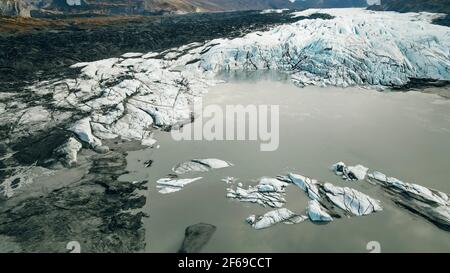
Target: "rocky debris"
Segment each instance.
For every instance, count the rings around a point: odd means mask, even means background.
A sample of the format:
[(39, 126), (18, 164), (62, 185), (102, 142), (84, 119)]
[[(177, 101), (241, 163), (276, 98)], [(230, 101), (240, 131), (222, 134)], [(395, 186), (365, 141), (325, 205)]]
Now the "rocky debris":
[(384, 189), (388, 192), (394, 202), (402, 207), (407, 209), (414, 213), (422, 216), (444, 230), (450, 231), (450, 202), (448, 194), (416, 184), (403, 182), (396, 178), (387, 176), (380, 172), (376, 171), (368, 175), (370, 179), (381, 184)]
[(310, 200), (308, 203), (307, 212), (309, 217), (311, 221), (316, 222), (328, 222), (333, 221), (333, 219), (330, 215), (321, 205), (317, 200)]
[(178, 252), (181, 253), (196, 253), (200, 252), (202, 248), (206, 245), (216, 230), (216, 226), (210, 224), (202, 223), (192, 225), (186, 228), (185, 233), (185, 237), (181, 246)]
[(286, 203), (285, 196), (285, 187), (289, 184), (278, 179), (268, 178), (261, 178), (259, 183), (255, 186), (250, 186), (246, 189), (243, 188), (243, 185), (239, 186), (239, 185), (234, 188), (227, 188), (227, 198), (235, 199), (241, 202), (248, 202), (255, 203), (261, 205), (265, 207), (267, 206), (275, 208), (280, 208)]
[(175, 177), (172, 176), (168, 177), (162, 178), (156, 181), (157, 185), (158, 192), (163, 194), (167, 194), (179, 191), (186, 185), (196, 181), (202, 179), (202, 177), (190, 178), (186, 178), (182, 179)]
[(81, 252), (136, 252), (144, 249), (144, 232), (141, 221), (144, 214), (136, 211), (144, 205), (146, 197), (137, 195), (135, 191), (145, 189), (144, 183), (135, 183), (121, 182), (116, 179), (125, 172), (126, 163), (125, 154), (117, 149), (113, 152), (93, 155), (92, 162), (88, 174), (78, 181), (58, 188), (49, 192), (43, 191), (36, 197), (22, 198), (16, 202), (16, 198), (8, 199), (0, 210), (0, 235), (13, 239), (21, 252), (65, 252), (67, 243), (75, 240), (81, 244)]
[(172, 170), (178, 175), (193, 172), (206, 172), (212, 169), (217, 169), (224, 168), (232, 166), (232, 164), (228, 162), (219, 159), (209, 158), (207, 159), (194, 159), (176, 165)]
[(298, 186), (307, 193), (308, 197), (312, 200), (320, 200), (320, 194), (318, 185), (318, 181), (301, 175), (290, 173), (288, 177), (292, 182), (293, 183)]
[(360, 192), (350, 188), (346, 187), (338, 187), (328, 183), (323, 184), (323, 189), (326, 195), (332, 203), (340, 208), (345, 211), (357, 216), (367, 215), (375, 212), (382, 211), (379, 200), (375, 200), (364, 194)]
[(292, 224), (296, 224), (302, 222), (309, 217), (302, 215), (298, 215), (289, 210), (285, 208), (281, 208), (276, 210), (270, 211), (261, 216), (257, 216), (253, 215), (249, 216), (246, 220), (253, 228), (258, 229), (262, 229), (270, 227), (278, 223)]
[(335, 173), (337, 175), (342, 176), (343, 179), (350, 181), (364, 180), (366, 177), (368, 170), (368, 168), (362, 165), (350, 166), (346, 166), (346, 164), (342, 162), (340, 162), (333, 164), (331, 168)]

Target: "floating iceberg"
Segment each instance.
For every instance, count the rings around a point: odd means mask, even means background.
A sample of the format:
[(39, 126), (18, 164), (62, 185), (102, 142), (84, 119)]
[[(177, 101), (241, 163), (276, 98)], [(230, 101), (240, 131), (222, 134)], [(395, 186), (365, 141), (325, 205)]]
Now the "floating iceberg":
[(228, 162), (218, 159), (210, 158), (208, 159), (195, 159), (181, 163), (175, 166), (172, 170), (177, 174), (183, 174), (191, 172), (206, 172), (210, 170), (211, 169), (217, 169), (224, 168), (232, 166), (232, 164)]
[(286, 201), (284, 197), (285, 195), (285, 188), (288, 183), (271, 178), (261, 178), (259, 183), (255, 186), (250, 186), (246, 189), (238, 185), (235, 189), (231, 188), (227, 188), (227, 198), (236, 199), (242, 202), (249, 202), (271, 207), (278, 208), (282, 207)]
[(307, 209), (308, 215), (311, 221), (316, 222), (328, 222), (333, 221), (333, 219), (329, 214), (321, 205), (317, 200), (313, 200), (309, 201)]
[(305, 221), (309, 217), (302, 215), (298, 215), (289, 210), (285, 208), (281, 208), (276, 210), (270, 211), (261, 216), (257, 216), (253, 215), (249, 216), (246, 220), (253, 228), (258, 229), (262, 229), (270, 227), (278, 223), (292, 224), (296, 224)]
[(364, 180), (366, 177), (368, 170), (368, 168), (362, 165), (351, 166), (347, 166), (342, 162), (338, 162), (331, 167), (334, 172), (338, 175), (343, 177), (343, 179), (348, 180)]
[(186, 185), (201, 179), (203, 177), (189, 178), (182, 179), (170, 177), (165, 177), (167, 178), (162, 178), (156, 181), (157, 185), (158, 192), (163, 194), (167, 194), (179, 191)]
[(408, 183), (403, 182), (396, 178), (386, 176), (385, 174), (376, 171), (368, 175), (371, 179), (380, 183), (387, 191), (391, 196), (394, 202), (411, 211), (424, 217), (443, 229), (450, 231), (450, 201), (448, 195), (445, 193), (416, 184)]
[(381, 211), (382, 209), (378, 200), (375, 200), (364, 194), (360, 192), (350, 188), (346, 187), (338, 187), (333, 185), (329, 183), (325, 183), (323, 187), (326, 195), (329, 199), (334, 204), (340, 208), (354, 215), (359, 216), (371, 214), (371, 213)]
[(344, 188), (335, 186), (330, 183), (322, 183), (302, 175), (290, 173), (289, 177), (294, 184), (298, 186), (307, 193), (308, 197), (312, 200), (317, 201), (317, 203), (311, 203), (312, 207), (318, 211), (317, 204), (324, 205), (330, 203), (355, 216), (360, 216), (365, 215), (382, 210), (378, 200), (373, 199), (367, 195), (356, 190), (346, 187)]
[(286, 187), (289, 183), (280, 180), (276, 178), (270, 178), (264, 177), (262, 178), (261, 178), (257, 186), (256, 186), (259, 192), (284, 192)]
[(289, 177), (294, 184), (298, 186), (307, 193), (308, 197), (313, 200), (320, 200), (320, 195), (317, 180), (311, 179), (307, 177), (300, 175), (291, 173), (290, 172)]

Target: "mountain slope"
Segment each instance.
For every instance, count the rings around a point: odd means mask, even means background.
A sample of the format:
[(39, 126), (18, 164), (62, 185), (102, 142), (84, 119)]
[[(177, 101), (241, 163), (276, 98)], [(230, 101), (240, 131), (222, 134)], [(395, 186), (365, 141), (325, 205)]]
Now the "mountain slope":
[(421, 12), (423, 11), (437, 13), (443, 13), (447, 16), (440, 18), (434, 19), (434, 23), (446, 26), (450, 26), (450, 0), (381, 0), (380, 5), (376, 5), (369, 7), (369, 9), (376, 10), (390, 11), (405, 12)]
[(380, 6), (382, 10), (404, 12), (417, 12), (424, 11), (431, 12), (450, 13), (450, 0), (381, 0), (381, 4)]
[(30, 15), (30, 10), (27, 4), (20, 0), (0, 0), (0, 15), (14, 16), (29, 17)]
[(310, 8), (315, 7), (320, 8), (366, 6), (366, 0), (0, 0), (0, 15), (5, 15), (12, 16), (29, 14), (30, 10), (41, 12), (66, 14), (81, 13), (122, 14), (141, 14), (149, 12), (200, 12), (223, 11), (250, 10), (276, 9), (285, 8)]

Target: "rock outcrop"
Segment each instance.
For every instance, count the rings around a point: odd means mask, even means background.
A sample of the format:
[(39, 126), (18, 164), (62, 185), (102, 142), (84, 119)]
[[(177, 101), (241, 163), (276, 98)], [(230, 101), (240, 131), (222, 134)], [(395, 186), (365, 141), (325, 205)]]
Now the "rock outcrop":
[(31, 7), (28, 3), (22, 0), (0, 0), (0, 15), (10, 16), (31, 17), (30, 13)]

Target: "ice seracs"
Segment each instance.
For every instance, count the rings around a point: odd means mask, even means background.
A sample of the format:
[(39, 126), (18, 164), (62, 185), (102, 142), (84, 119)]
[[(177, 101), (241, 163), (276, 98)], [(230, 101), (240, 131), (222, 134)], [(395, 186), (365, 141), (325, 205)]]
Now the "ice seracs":
[(61, 160), (64, 165), (68, 167), (73, 167), (77, 162), (77, 157), (78, 153), (82, 148), (82, 144), (72, 137), (70, 137), (65, 143), (55, 150), (57, 156), (61, 157)]
[[(389, 194), (394, 202), (414, 213), (420, 215), (429, 220), (441, 228), (446, 230), (450, 230), (450, 203), (448, 195), (443, 192), (425, 187), (418, 184), (404, 182), (396, 178), (388, 176), (378, 171), (368, 172), (368, 168), (361, 165), (351, 167), (347, 167), (343, 162), (337, 162), (332, 168), (336, 174), (348, 180), (360, 180), (365, 179), (366, 175), (372, 181), (378, 182)], [(336, 187), (330, 184), (325, 184), (323, 188), (328, 198), (337, 206), (342, 209), (355, 215), (363, 215), (374, 212), (380, 211), (381, 207), (378, 201), (371, 198), (350, 188), (342, 188)]]
[(309, 218), (303, 215), (299, 215), (285, 208), (281, 208), (276, 210), (270, 211), (261, 216), (252, 215), (247, 218), (246, 222), (250, 224), (253, 228), (258, 229), (262, 229), (267, 228), (279, 223), (292, 224), (296, 224), (304, 221)]
[(83, 142), (93, 147), (97, 146), (101, 146), (102, 142), (98, 138), (93, 135), (91, 128), (91, 123), (90, 125), (91, 120), (89, 117), (81, 119), (74, 124), (68, 129), (71, 131)]

